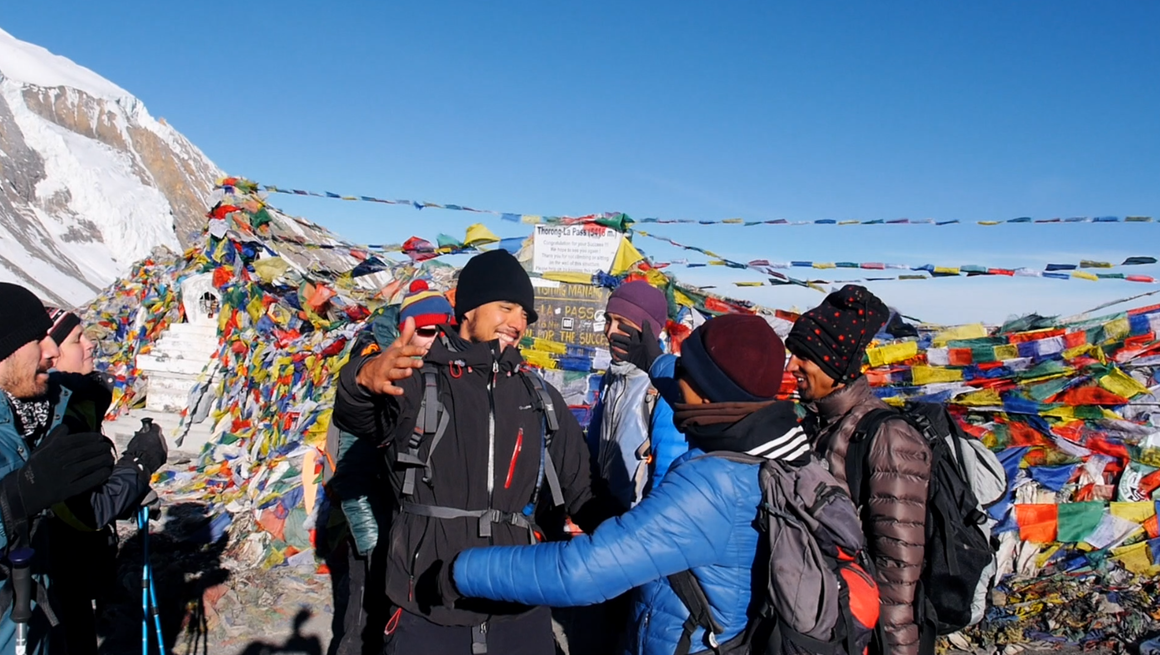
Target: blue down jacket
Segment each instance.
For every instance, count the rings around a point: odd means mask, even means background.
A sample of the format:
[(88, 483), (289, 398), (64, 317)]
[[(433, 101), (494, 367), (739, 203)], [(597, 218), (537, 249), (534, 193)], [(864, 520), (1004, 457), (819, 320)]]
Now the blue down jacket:
[[(592, 535), (582, 535), (571, 541), (527, 546), (481, 548), (463, 551), (453, 563), (453, 578), (461, 595), (560, 607), (595, 604), (613, 598), (637, 587), (626, 652), (653, 655), (672, 655), (689, 613), (670, 587), (667, 576), (690, 568), (702, 584), (716, 619), (726, 628), (721, 641), (734, 637), (745, 628), (750, 601), (751, 573), (760, 537), (754, 526), (761, 498), (757, 466), (741, 464), (715, 457), (696, 458), (702, 451), (692, 450), (667, 473), (663, 481), (630, 512), (602, 524)], [(692, 652), (707, 650), (703, 629), (693, 634)]]
[[(725, 628), (718, 641), (730, 640), (745, 628), (751, 602), (752, 570), (761, 536), (755, 526), (762, 500), (758, 464), (743, 464), (716, 457), (698, 457), (706, 451), (732, 450), (762, 457), (792, 460), (809, 452), (808, 444), (790, 402), (777, 402), (731, 425), (691, 428), (689, 453), (678, 459), (657, 486), (626, 514), (603, 523), (590, 535), (582, 535), (569, 542), (464, 550), (453, 562), (452, 573), (456, 588), (464, 596), (561, 607), (596, 604), (635, 589), (632, 620), (625, 652), (643, 655), (673, 655), (689, 613), (670, 587), (667, 576), (691, 569), (704, 589), (715, 618)], [(670, 402), (679, 398), (674, 377), (676, 357), (664, 354), (653, 365), (649, 375), (655, 388)], [(702, 628), (692, 634), (691, 653), (708, 650)]]

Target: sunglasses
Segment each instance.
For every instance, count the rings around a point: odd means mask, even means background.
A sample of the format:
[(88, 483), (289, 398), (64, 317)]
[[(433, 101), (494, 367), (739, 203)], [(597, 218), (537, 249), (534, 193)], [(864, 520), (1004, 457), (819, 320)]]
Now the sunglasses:
[(433, 326), (429, 327), (417, 328), (415, 332), (416, 336), (426, 338), (435, 337), (438, 333), (438, 328)]

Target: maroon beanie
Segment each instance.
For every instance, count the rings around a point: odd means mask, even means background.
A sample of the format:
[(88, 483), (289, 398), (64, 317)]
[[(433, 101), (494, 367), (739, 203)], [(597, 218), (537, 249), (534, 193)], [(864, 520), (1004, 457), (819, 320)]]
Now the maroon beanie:
[(781, 386), (786, 356), (784, 343), (765, 320), (758, 316), (746, 314), (727, 314), (709, 320), (692, 332), (682, 345), (680, 364), (700, 392), (711, 402), (751, 402), (766, 401), (775, 398)]
[(817, 307), (801, 315), (795, 323), (786, 341), (787, 348), (794, 354), (814, 362), (836, 382), (844, 383), (859, 377), (865, 349), (889, 317), (889, 310), (883, 302), (864, 287), (853, 285), (847, 285), (838, 291), (832, 293)]
[(664, 293), (647, 282), (638, 280), (622, 284), (614, 290), (609, 299), (606, 312), (623, 316), (642, 329), (647, 321), (653, 323), (653, 335), (658, 337), (666, 325), (668, 317), (668, 303)]

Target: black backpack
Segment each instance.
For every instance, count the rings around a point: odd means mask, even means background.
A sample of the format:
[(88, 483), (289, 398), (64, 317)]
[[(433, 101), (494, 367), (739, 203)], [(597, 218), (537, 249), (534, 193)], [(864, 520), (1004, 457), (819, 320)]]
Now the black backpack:
[(891, 420), (905, 420), (921, 434), (932, 450), (931, 475), (928, 491), (924, 565), (915, 599), (916, 619), (933, 640), (933, 634), (945, 635), (958, 631), (977, 621), (978, 612), (972, 611), (981, 585), (985, 588), (994, 569), (995, 554), (984, 526), (987, 519), (963, 466), (966, 441), (973, 438), (965, 434), (940, 403), (909, 403), (901, 410), (886, 408), (872, 410), (860, 420), (851, 438), (846, 455), (846, 477), (852, 498), (861, 511), (865, 525), (867, 507), (863, 501), (868, 495), (867, 460), (872, 442), (885, 422)]

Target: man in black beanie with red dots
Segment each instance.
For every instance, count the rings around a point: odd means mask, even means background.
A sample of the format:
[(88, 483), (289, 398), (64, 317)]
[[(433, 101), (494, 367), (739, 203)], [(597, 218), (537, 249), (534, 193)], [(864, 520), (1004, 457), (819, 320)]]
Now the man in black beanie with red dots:
[[(874, 560), (881, 601), (880, 625), (884, 628), (886, 644), (872, 644), (871, 648), (895, 654), (913, 655), (925, 649), (920, 642), (922, 629), (915, 617), (916, 589), (923, 569), (927, 494), (931, 468), (931, 451), (924, 439), (905, 420), (884, 421), (876, 435), (866, 435), (870, 443), (863, 479), (868, 480), (868, 495), (851, 489), (867, 508), (863, 521), (870, 553)], [(809, 413), (803, 423), (817, 451), (829, 464), (831, 472), (842, 485), (847, 485), (846, 455), (859, 422), (868, 412), (888, 406), (876, 397), (862, 373), (862, 364), (866, 349), (891, 314), (885, 304), (864, 287), (847, 285), (798, 318), (785, 342), (792, 356), (787, 369), (796, 378), (799, 397)]]

